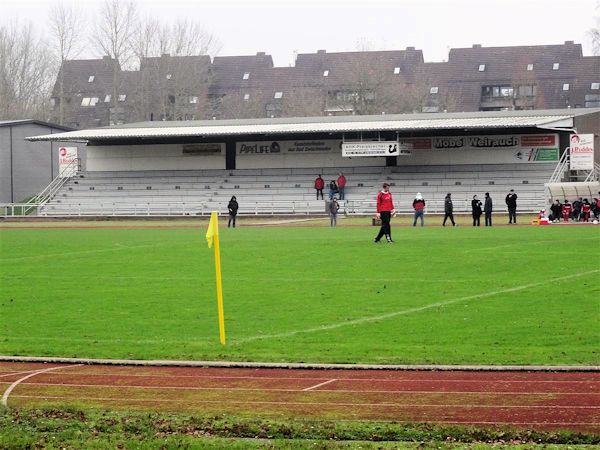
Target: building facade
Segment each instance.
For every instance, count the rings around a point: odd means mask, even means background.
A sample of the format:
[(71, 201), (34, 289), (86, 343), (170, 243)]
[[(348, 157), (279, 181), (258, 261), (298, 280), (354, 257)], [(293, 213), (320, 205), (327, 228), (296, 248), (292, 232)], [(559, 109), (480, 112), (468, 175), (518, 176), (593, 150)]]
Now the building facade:
[(122, 71), (113, 59), (67, 61), (62, 67), (53, 92), (53, 121), (76, 128), (87, 128), (143, 121), (222, 119), (346, 115), (392, 114), (422, 112), (459, 112), (600, 107), (600, 56), (584, 56), (581, 45), (568, 41), (559, 45), (501, 47), (481, 47), (450, 49), (448, 62), (435, 63), (425, 62), (422, 51), (409, 46), (405, 50), (331, 53), (321, 50), (314, 53), (298, 54), (293, 67), (275, 67), (271, 56), (261, 52), (251, 56), (193, 56), (185, 57), (165, 55), (141, 59), (139, 71)]

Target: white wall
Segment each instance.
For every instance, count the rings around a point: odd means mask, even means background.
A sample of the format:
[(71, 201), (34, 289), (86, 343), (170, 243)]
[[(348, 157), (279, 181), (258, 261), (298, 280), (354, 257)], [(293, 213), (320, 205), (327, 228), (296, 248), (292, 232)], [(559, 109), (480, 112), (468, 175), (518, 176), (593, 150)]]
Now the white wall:
[(144, 170), (189, 170), (212, 169), (225, 169), (225, 144), (220, 144), (222, 153), (207, 155), (183, 155), (183, 144), (154, 144), (150, 145), (87, 146), (87, 171), (121, 171)]

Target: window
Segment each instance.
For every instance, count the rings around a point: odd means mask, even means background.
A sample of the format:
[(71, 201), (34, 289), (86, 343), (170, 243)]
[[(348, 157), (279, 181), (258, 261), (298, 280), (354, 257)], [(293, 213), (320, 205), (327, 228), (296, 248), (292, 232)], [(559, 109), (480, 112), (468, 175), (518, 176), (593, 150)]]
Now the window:
[(105, 103), (109, 103), (111, 100), (111, 94), (107, 94), (105, 97), (104, 101)]
[(437, 94), (439, 90), (440, 89), (436, 86), (430, 88), (430, 94)]
[(125, 102), (126, 100), (127, 95), (125, 94), (119, 94), (118, 99), (119, 102)]
[(532, 71), (533, 69), (533, 64), (527, 64), (527, 71)]
[(513, 88), (508, 86), (504, 86), (500, 87), (500, 96), (503, 97), (511, 97), (513, 94)]
[(492, 98), (507, 97), (511, 97), (513, 94), (513, 87), (509, 85), (497, 85), (495, 86), (482, 86), (481, 94), (482, 98), (490, 100)]
[(198, 97), (196, 96), (190, 96), (188, 100), (190, 104), (197, 104), (198, 102)]
[(277, 91), (279, 92), (275, 92), (274, 97), (276, 99), (281, 99), (283, 94), (281, 91)]
[(172, 78), (172, 74), (168, 73), (170, 74), (166, 74), (166, 78), (167, 80), (171, 80)]
[(83, 98), (81, 102), (81, 106), (88, 106), (90, 105), (90, 101), (91, 99), (87, 97), (85, 98)]
[(329, 73), (329, 70), (324, 70), (323, 75), (323, 77), (328, 77)]
[(519, 98), (520, 97), (531, 97), (536, 95), (536, 86), (534, 85), (522, 85), (524, 86), (519, 86), (518, 91)]
[(591, 87), (589, 87), (593, 90), (597, 90), (600, 89), (600, 82), (593, 82), (595, 83), (591, 83)]
[(98, 103), (99, 99), (98, 97), (93, 97), (91, 98), (90, 99), (90, 106), (94, 106)]
[(586, 108), (593, 107), (600, 107), (600, 94), (588, 94), (586, 95), (585, 96), (585, 106)]
[(243, 97), (244, 100), (247, 101), (250, 99), (250, 95), (249, 93), (245, 93)]
[(396, 74), (400, 74), (400, 67), (395, 67), (394, 70), (394, 72), (392, 73)]
[(552, 70), (559, 70), (560, 64), (558, 63), (553, 63)]
[(486, 65), (484, 64), (480, 64), (478, 68), (479, 73), (480, 72), (484, 72), (486, 69)]
[(89, 75), (88, 82), (89, 83), (90, 83), (94, 82), (95, 78), (94, 74), (93, 76), (92, 74), (90, 77)]
[(244, 80), (248, 80), (250, 76), (250, 73), (246, 72), (245, 74), (244, 72), (242, 79)]
[(570, 87), (571, 86), (567, 83), (564, 83), (562, 86), (562, 90), (564, 91), (568, 91)]

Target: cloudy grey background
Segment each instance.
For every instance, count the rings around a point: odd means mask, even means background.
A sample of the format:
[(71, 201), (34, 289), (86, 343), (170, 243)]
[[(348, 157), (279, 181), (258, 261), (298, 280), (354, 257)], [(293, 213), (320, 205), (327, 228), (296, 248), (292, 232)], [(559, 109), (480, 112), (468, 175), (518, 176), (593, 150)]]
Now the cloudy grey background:
[[(276, 66), (293, 65), (294, 52), (314, 52), (321, 48), (330, 52), (363, 49), (400, 49), (411, 46), (424, 50), (425, 61), (444, 61), (450, 47), (470, 47), (474, 42), (486, 46), (560, 44), (568, 39), (583, 44), (584, 54), (592, 54), (591, 41), (587, 33), (590, 28), (598, 26), (599, 0), (448, 0), (345, 1), (339, 0), (259, 0), (255, 1), (211, 0), (188, 1), (184, 0), (137, 0), (141, 15), (152, 15), (166, 19), (191, 18), (199, 21), (221, 41), (220, 55), (243, 55), (264, 51), (273, 55)], [(42, 30), (45, 26), (45, 17), (52, 2), (47, 0), (2, 0), (0, 7), (0, 23), (29, 20)], [(101, 2), (86, 0), (75, 3), (84, 6), (89, 22), (93, 21)], [(79, 57), (98, 57), (90, 48)]]

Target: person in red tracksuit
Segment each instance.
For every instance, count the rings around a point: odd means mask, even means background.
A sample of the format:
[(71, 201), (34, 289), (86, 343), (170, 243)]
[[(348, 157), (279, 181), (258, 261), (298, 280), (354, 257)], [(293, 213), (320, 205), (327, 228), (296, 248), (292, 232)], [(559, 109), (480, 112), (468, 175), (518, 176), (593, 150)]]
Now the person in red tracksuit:
[(588, 222), (590, 217), (591, 206), (587, 198), (583, 200), (582, 208), (581, 221)]
[(568, 200), (565, 200), (562, 207), (562, 213), (564, 222), (568, 222), (569, 219), (571, 214), (572, 209), (571, 205)]
[(345, 176), (344, 176), (342, 172), (340, 172), (337, 180), (337, 184), (339, 192), (339, 199), (341, 200), (345, 200), (345, 188), (347, 181)]
[(316, 197), (317, 201), (319, 198), (319, 194), (321, 195), (321, 199), (323, 199), (324, 180), (321, 176), (320, 174), (319, 174), (314, 183), (314, 187), (316, 191)]
[(377, 210), (376, 217), (381, 219), (381, 227), (377, 236), (374, 240), (375, 243), (379, 243), (384, 234), (388, 243), (393, 243), (390, 224), (391, 217), (397, 214), (393, 204), (392, 194), (389, 191), (389, 184), (384, 182), (382, 191), (377, 194)]

